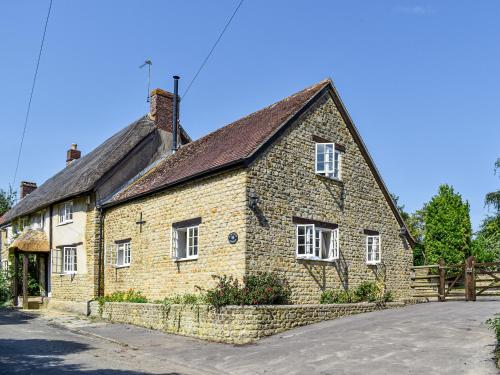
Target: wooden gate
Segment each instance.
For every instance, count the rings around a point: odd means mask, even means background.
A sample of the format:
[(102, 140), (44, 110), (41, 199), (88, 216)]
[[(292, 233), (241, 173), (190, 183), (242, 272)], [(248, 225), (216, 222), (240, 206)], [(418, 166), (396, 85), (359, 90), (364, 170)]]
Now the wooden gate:
[(439, 301), (443, 301), (452, 299), (457, 300), (475, 301), (477, 296), (500, 296), (500, 262), (476, 263), (473, 257), (469, 257), (464, 263), (455, 265), (451, 264), (447, 265), (442, 259), (438, 265), (413, 266), (412, 287), (414, 291), (413, 296), (416, 298), (425, 298), (429, 300), (434, 299)]

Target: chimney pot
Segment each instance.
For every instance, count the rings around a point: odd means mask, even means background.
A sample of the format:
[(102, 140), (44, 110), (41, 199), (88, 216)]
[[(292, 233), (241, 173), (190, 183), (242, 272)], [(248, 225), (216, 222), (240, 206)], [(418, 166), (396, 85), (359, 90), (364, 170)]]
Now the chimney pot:
[(20, 199), (22, 199), (32, 192), (37, 188), (37, 184), (33, 182), (23, 181), (21, 181), (20, 186)]
[(77, 149), (77, 144), (75, 143), (76, 144), (72, 144), (70, 148), (67, 152), (66, 165), (68, 165), (74, 161), (75, 160), (79, 159), (81, 156), (81, 151)]

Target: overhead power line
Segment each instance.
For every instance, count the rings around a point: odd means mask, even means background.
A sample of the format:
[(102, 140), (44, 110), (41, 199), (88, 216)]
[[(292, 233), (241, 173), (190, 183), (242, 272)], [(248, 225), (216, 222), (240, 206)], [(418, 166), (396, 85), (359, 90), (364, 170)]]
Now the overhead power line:
[(217, 39), (213, 45), (210, 51), (206, 57), (203, 61), (194, 77), (193, 78), (188, 85), (182, 97), (184, 99), (185, 95), (186, 96), (194, 82), (197, 78), (200, 73), (211, 56), (222, 37), (238, 11), (242, 4), (243, 4), (244, 0), (240, 0), (239, 4), (237, 6), (231, 16), (228, 20), (223, 29), (219, 35)]
[(22, 134), (18, 155), (15, 170), (12, 186), (15, 186), (16, 181), (17, 177), (24, 140), (27, 127), (30, 110), (38, 72), (46, 34), (48, 24), (51, 12), (52, 4), (53, 0), (50, 0), (49, 6), (45, 22), (42, 38), (39, 51), (37, 60), (36, 67), (33, 79), (26, 113), (25, 118)]

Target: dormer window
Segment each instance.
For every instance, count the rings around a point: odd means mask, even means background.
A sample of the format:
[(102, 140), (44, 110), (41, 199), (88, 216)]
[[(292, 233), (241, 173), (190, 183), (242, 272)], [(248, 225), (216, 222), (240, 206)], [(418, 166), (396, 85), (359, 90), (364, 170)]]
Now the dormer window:
[(59, 225), (63, 224), (70, 223), (73, 221), (73, 203), (74, 202), (71, 201), (63, 203), (59, 206), (58, 216), (59, 214)]
[(316, 157), (315, 164), (316, 165), (315, 169), (315, 173), (332, 179), (341, 180), (341, 171), (342, 153), (340, 149), (336, 148), (334, 143), (316, 143), (316, 148), (315, 153)]

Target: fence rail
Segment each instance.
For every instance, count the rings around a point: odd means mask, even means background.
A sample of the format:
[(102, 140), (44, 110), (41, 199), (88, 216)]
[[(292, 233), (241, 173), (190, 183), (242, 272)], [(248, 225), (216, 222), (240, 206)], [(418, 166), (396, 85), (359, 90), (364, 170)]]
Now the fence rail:
[(438, 264), (436, 264), (412, 267), (412, 281), (411, 285), (414, 291), (413, 296), (417, 298), (437, 299), (439, 301), (444, 301), (447, 299), (464, 299), (468, 301), (475, 301), (477, 296), (500, 296), (500, 262), (480, 262), (476, 263), (474, 257), (469, 257), (463, 264), (446, 264), (442, 258)]

